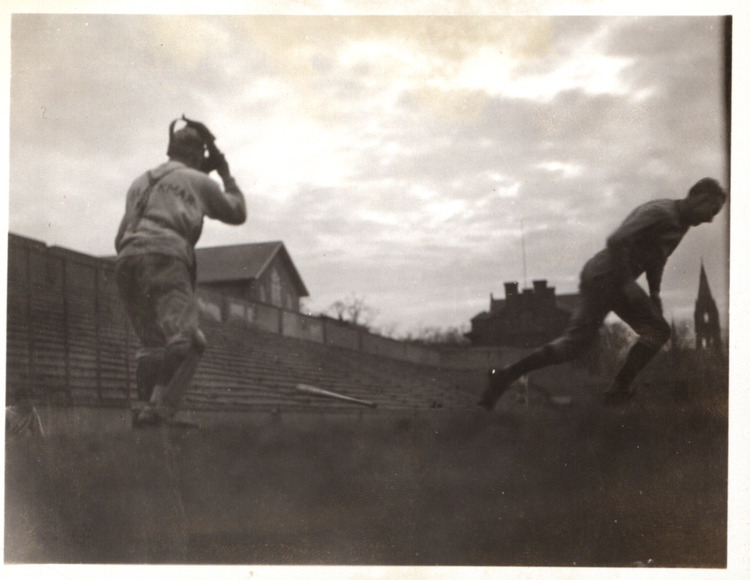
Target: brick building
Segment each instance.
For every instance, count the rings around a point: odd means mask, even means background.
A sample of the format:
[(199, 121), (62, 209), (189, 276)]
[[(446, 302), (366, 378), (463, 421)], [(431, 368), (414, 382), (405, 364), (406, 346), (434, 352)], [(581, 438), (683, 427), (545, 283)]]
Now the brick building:
[(556, 295), (554, 287), (547, 286), (547, 280), (535, 280), (532, 288), (527, 288), (519, 292), (518, 282), (505, 282), (505, 299), (495, 299), (491, 294), (489, 311), (478, 313), (471, 321), (471, 331), (466, 335), (474, 345), (528, 348), (537, 347), (558, 336), (565, 328), (575, 308), (578, 294)]

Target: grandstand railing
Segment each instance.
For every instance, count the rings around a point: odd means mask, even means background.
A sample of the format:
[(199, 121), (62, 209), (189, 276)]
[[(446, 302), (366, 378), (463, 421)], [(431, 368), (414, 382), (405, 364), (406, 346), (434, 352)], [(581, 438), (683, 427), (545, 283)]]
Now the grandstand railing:
[(314, 316), (283, 309), (267, 304), (245, 302), (208, 289), (199, 289), (198, 293), (202, 312), (206, 316), (216, 321), (238, 323), (247, 327), (273, 333), (279, 335), (313, 342), (416, 363), (440, 366), (443, 362), (440, 351), (430, 348), (373, 334), (363, 328), (323, 316)]
[[(79, 403), (102, 404), (129, 400), (133, 395), (134, 355), (137, 343), (116, 292), (113, 261), (53, 246), (10, 233), (8, 250), (6, 384), (10, 394), (25, 386), (34, 388), (53, 404)], [(252, 336), (274, 334), (298, 344), (316, 345), (316, 357), (321, 358), (326, 348), (360, 353), (382, 361), (391, 360), (432, 369), (432, 375), (439, 375), (441, 369), (483, 369), (508, 355), (496, 349), (463, 349), (443, 351), (371, 334), (365, 329), (322, 316), (312, 316), (259, 303), (245, 303), (201, 288), (198, 293), (204, 323), (219, 328), (245, 328), (245, 340), (252, 340)], [(207, 371), (217, 366), (208, 359), (220, 355), (208, 351), (201, 368)], [(307, 376), (315, 365), (308, 362), (305, 372), (287, 374), (291, 377)], [(330, 366), (345, 366), (346, 357), (338, 357)], [(332, 370), (323, 379), (336, 381)], [(394, 372), (407, 376), (402, 368)], [(262, 368), (252, 369), (261, 376)]]

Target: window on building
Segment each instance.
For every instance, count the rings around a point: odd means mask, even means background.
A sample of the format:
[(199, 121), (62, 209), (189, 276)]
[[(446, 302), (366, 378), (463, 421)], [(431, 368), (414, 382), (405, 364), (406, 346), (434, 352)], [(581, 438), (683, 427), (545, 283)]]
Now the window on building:
[(271, 273), (271, 301), (273, 305), (281, 307), (283, 306), (282, 299), (282, 285), (280, 276), (276, 268), (274, 268)]

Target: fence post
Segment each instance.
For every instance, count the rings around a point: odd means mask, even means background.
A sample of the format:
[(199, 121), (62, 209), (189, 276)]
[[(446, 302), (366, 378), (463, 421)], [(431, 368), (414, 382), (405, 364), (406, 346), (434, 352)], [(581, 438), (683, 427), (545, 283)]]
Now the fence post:
[(28, 353), (29, 354), (27, 364), (29, 376), (29, 380), (36, 380), (35, 352), (36, 352), (34, 341), (32, 303), (32, 298), (33, 294), (32, 289), (30, 259), (31, 250), (28, 246), (24, 246), (24, 256), (26, 295), (26, 309)]
[(96, 386), (97, 400), (102, 401), (101, 369), (100, 334), (101, 317), (100, 314), (100, 287), (99, 280), (100, 268), (98, 265), (94, 267), (94, 320), (95, 342), (95, 366)]
[(130, 404), (131, 398), (131, 378), (130, 357), (131, 349), (130, 332), (129, 321), (126, 314), (121, 317), (121, 324), (124, 320), (125, 350), (125, 366), (126, 376), (125, 381), (126, 399)]
[(64, 353), (64, 388), (66, 393), (70, 393), (70, 338), (68, 318), (69, 318), (69, 302), (67, 282), (67, 274), (68, 260), (61, 256), (62, 266), (62, 301), (63, 331)]

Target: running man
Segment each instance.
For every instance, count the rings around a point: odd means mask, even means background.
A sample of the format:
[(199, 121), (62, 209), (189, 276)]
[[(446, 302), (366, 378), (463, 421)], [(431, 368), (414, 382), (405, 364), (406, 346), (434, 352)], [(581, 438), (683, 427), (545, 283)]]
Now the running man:
[[(661, 199), (648, 202), (636, 208), (608, 238), (605, 247), (585, 264), (580, 275), (580, 304), (563, 335), (508, 366), (489, 370), (488, 383), (478, 404), (489, 410), (493, 409), (500, 397), (515, 380), (534, 370), (576, 359), (597, 339), (599, 329), (610, 312), (614, 312), (638, 334), (638, 339), (631, 348), (622, 367), (605, 393), (605, 404), (622, 405), (634, 396), (633, 380), (670, 338), (671, 328), (663, 316), (660, 296), (662, 275), (667, 260), (691, 226), (711, 222), (724, 205), (727, 195), (716, 180), (705, 177), (693, 185), (684, 199)], [(645, 272), (649, 291), (648, 295), (636, 281)]]

